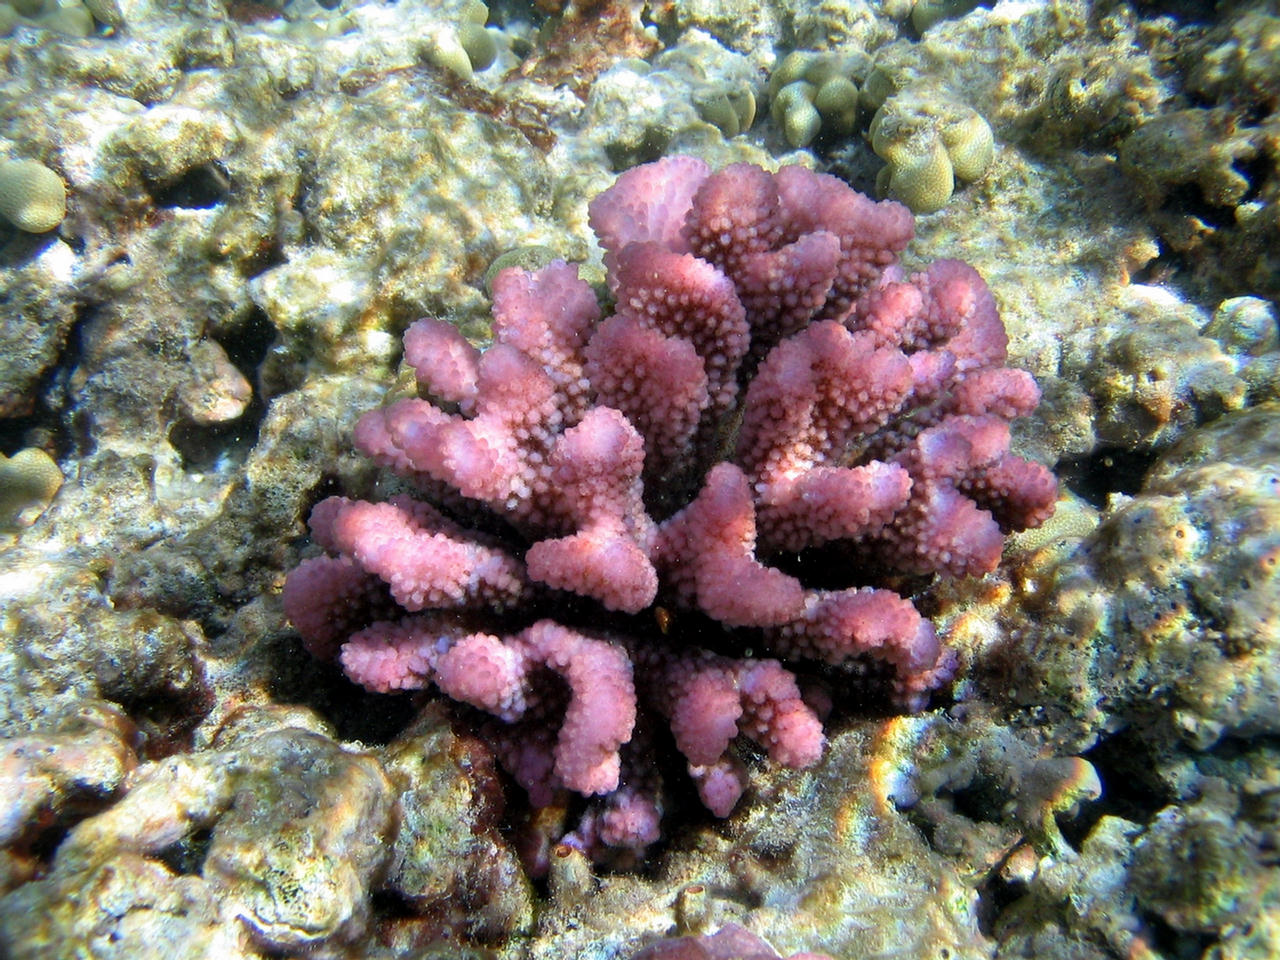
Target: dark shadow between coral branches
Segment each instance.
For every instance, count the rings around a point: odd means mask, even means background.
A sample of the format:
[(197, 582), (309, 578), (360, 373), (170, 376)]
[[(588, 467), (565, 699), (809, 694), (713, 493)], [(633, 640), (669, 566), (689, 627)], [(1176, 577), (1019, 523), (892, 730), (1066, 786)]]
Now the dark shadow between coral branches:
[(1094, 507), (1103, 508), (1112, 493), (1134, 495), (1140, 491), (1146, 474), (1156, 457), (1155, 452), (1134, 450), (1121, 447), (1103, 447), (1083, 456), (1062, 459), (1055, 466), (1054, 471), (1063, 485)]

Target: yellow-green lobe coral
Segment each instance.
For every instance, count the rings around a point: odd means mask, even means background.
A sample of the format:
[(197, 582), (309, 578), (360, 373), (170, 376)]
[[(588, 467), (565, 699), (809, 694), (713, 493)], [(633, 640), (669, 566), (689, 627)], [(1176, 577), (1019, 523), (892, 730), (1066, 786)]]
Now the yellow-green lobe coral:
[(978, 6), (977, 0), (917, 0), (912, 10), (911, 17), (913, 26), (922, 33), (938, 22), (963, 15)]
[(868, 131), (874, 151), (888, 163), (877, 179), (878, 190), (904, 202), (917, 214), (932, 213), (943, 208), (951, 197), (956, 179), (970, 181), (981, 179), (994, 157), (994, 138), (989, 124), (977, 112), (937, 91), (925, 88), (911, 88), (888, 97), (875, 113)]
[(493, 64), (498, 54), (498, 47), (493, 35), (484, 27), (489, 13), (487, 6), (479, 0), (474, 0), (463, 9), (460, 22), (456, 27), (442, 25), (427, 36), (419, 50), (419, 56), (427, 62), (450, 72), (462, 79), (470, 80), (475, 71), (483, 71)]
[(35, 522), (48, 506), (62, 485), (63, 476), (56, 462), (44, 450), (29, 448), (20, 451), (10, 458), (0, 453), (0, 531), (13, 532)]
[(67, 36), (85, 38), (93, 35), (95, 27), (92, 15), (85, 7), (77, 5), (56, 5), (34, 21), (38, 26)]
[(483, 71), (493, 64), (498, 54), (498, 46), (493, 36), (484, 28), (489, 14), (487, 6), (479, 0), (472, 0), (465, 8), (462, 15), (463, 19), (458, 30), (459, 42), (467, 54), (473, 71)]
[(788, 143), (797, 148), (803, 148), (813, 141), (821, 129), (822, 119), (813, 103), (817, 89), (811, 84), (801, 80), (785, 85), (774, 98), (771, 108), (771, 116), (781, 127)]
[(892, 96), (900, 91), (904, 85), (893, 70), (887, 69), (881, 64), (877, 64), (867, 75), (862, 85), (860, 96), (861, 106), (869, 110), (876, 111)]
[(994, 156), (994, 136), (988, 123), (976, 112), (971, 112), (941, 126), (941, 136), (955, 176), (963, 181), (975, 181), (984, 175)]
[(482, 24), (464, 23), (459, 29), (458, 35), (460, 43), (467, 56), (473, 70), (480, 71), (487, 69), (496, 59), (498, 51), (496, 42)]
[(8, 36), (18, 24), (23, 23), (30, 26), (69, 36), (82, 38), (94, 35), (96, 28), (95, 20), (113, 27), (123, 23), (115, 0), (89, 0), (83, 4), (77, 0), (3, 0), (0, 4), (0, 36)]
[(16, 227), (26, 232), (41, 233), (54, 229), (62, 222), (66, 212), (66, 191), (62, 179), (52, 170), (35, 160), (12, 160), (0, 164), (0, 214)]
[(813, 104), (824, 121), (824, 125), (829, 126), (836, 132), (845, 135), (851, 134), (856, 123), (858, 108), (858, 90), (853, 81), (846, 76), (838, 75), (830, 78), (819, 86), (815, 93)]
[(619, 65), (638, 75), (651, 77), (661, 84), (672, 81), (671, 94), (678, 97), (686, 96), (701, 120), (715, 127), (725, 139), (733, 138), (750, 129), (755, 120), (757, 108), (754, 71), (723, 57), (723, 49), (707, 39), (676, 45), (662, 53), (650, 64), (642, 60), (619, 61)]
[(464, 80), (470, 80), (474, 71), (469, 57), (454, 28), (442, 26), (425, 38), (418, 55), (429, 64), (447, 71)]
[(943, 208), (949, 200), (954, 190), (954, 178), (953, 169), (944, 147), (935, 141), (927, 141), (919, 144), (886, 144), (876, 149), (877, 153), (888, 162), (877, 177), (877, 192), (897, 199), (906, 204), (915, 214), (933, 213)]
[(717, 128), (725, 138), (731, 138), (749, 129), (754, 121), (756, 110), (755, 96), (749, 85), (743, 83), (737, 86), (729, 84), (720, 86), (710, 85), (694, 94), (693, 103), (700, 117)]
[(854, 132), (858, 115), (859, 92), (854, 79), (863, 72), (864, 59), (857, 56), (799, 50), (786, 55), (770, 78), (771, 116), (781, 128), (789, 144), (798, 149), (807, 146), (820, 135), (849, 136)]
[[(98, 11), (93, 7), (95, 3), (115, 4), (115, 0), (93, 0), (82, 5), (78, 0), (0, 0), (0, 37), (10, 36), (16, 27), (23, 24), (27, 26), (75, 37), (90, 37), (96, 31), (95, 17)], [(114, 23), (103, 16), (96, 19), (104, 23)]]
[(117, 29), (124, 24), (124, 15), (119, 0), (83, 0), (83, 5), (96, 21)]

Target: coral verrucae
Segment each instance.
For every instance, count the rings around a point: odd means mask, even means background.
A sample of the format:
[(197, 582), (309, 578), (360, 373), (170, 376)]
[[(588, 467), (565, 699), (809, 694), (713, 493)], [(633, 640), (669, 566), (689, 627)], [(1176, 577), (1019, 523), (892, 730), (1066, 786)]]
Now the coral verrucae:
[[(636, 954), (630, 960), (779, 960), (779, 956), (767, 942), (739, 925), (731, 923), (721, 928), (715, 935), (687, 936), (662, 940)], [(827, 954), (805, 953), (793, 954), (785, 960), (832, 960)]]
[(792, 166), (773, 174), (743, 163), (712, 174), (699, 159), (674, 157), (632, 169), (591, 203), (590, 219), (603, 247), (613, 305), (606, 317), (576, 268), (559, 261), (532, 273), (509, 268), (494, 280), (494, 344), (481, 352), (441, 320), (420, 320), (405, 333), (405, 353), (421, 395), (366, 414), (355, 431), (358, 448), (411, 482), (419, 494), (374, 503), (329, 497), (310, 516), (312, 536), (326, 554), (301, 563), (285, 584), (285, 609), (313, 653), (338, 657), (348, 676), (375, 692), (435, 687), (487, 713), (495, 750), (538, 807), (565, 790), (600, 796), (569, 839), (598, 855), (610, 847), (642, 848), (657, 838), (661, 790), (652, 756), (667, 725), (707, 808), (727, 816), (745, 787), (745, 771), (731, 743), (743, 735), (786, 767), (816, 763), (824, 745), (820, 719), (781, 660), (825, 665), (836, 677), (883, 685), (899, 708), (917, 710), (954, 672), (955, 660), (911, 603), (885, 584), (904, 574), (981, 575), (997, 566), (1005, 532), (1040, 524), (1052, 511), (1057, 486), (1048, 471), (1009, 453), (1009, 422), (1035, 407), (1039, 393), (1029, 374), (1004, 367), (1007, 339), (986, 284), (964, 263), (944, 260), (909, 278), (895, 264), (913, 232), (912, 215), (898, 203), (870, 201), (835, 178)]

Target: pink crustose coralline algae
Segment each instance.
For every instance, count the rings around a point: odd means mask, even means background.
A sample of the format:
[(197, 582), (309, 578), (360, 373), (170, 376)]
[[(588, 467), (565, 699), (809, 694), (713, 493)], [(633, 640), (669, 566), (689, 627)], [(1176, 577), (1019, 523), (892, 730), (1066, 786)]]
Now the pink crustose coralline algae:
[(489, 715), (485, 731), (504, 765), (539, 807), (570, 791), (593, 798), (568, 840), (600, 858), (612, 848), (640, 850), (659, 836), (665, 725), (706, 807), (720, 817), (732, 811), (747, 781), (733, 741), (750, 738), (776, 763), (800, 769), (818, 762), (824, 746), (819, 694), (807, 700), (789, 666), (807, 665), (837, 692), (880, 686), (899, 709), (917, 710), (954, 674), (955, 658), (908, 599), (885, 585), (911, 575), (977, 576), (997, 567), (1006, 532), (1041, 524), (1053, 510), (1057, 485), (1047, 469), (1010, 454), (1010, 421), (1033, 410), (1040, 394), (1030, 374), (1005, 367), (1007, 338), (988, 287), (968, 264), (942, 260), (909, 277), (895, 263), (914, 232), (912, 215), (897, 203), (871, 201), (835, 178), (790, 165), (773, 174), (744, 163), (713, 173), (697, 158), (673, 157), (632, 169), (590, 204), (590, 220), (604, 250), (613, 307), (603, 312), (591, 287), (564, 261), (531, 273), (509, 268), (494, 281), (493, 345), (481, 352), (444, 321), (421, 319), (404, 336), (421, 395), (364, 415), (355, 433), (359, 449), (410, 482), (417, 492), (376, 503), (332, 497), (314, 507), (309, 528), (325, 554), (302, 562), (285, 583), (284, 608), (313, 654), (338, 658), (348, 677), (375, 692), (435, 687)]

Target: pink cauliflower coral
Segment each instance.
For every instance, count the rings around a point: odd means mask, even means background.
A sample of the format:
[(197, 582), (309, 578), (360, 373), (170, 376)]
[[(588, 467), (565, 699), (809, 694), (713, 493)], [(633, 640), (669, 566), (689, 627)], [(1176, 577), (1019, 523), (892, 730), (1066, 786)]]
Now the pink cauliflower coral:
[[(909, 600), (884, 585), (897, 574), (976, 575), (995, 568), (1006, 532), (1040, 524), (1052, 511), (1057, 487), (1049, 471), (1009, 453), (1009, 422), (1033, 409), (1040, 395), (1030, 375), (1004, 367), (1007, 340), (990, 292), (972, 267), (944, 260), (909, 278), (895, 264), (914, 227), (905, 207), (867, 199), (836, 179), (793, 166), (772, 174), (744, 163), (713, 173), (696, 158), (676, 157), (632, 169), (592, 202), (589, 217), (604, 249), (613, 304), (606, 315), (575, 267), (559, 261), (533, 273), (507, 269), (494, 281), (494, 344), (481, 352), (441, 320), (420, 320), (405, 333), (406, 360), (416, 371), (420, 396), (365, 415), (355, 433), (359, 449), (413, 483), (419, 493), (378, 504), (330, 497), (310, 515), (311, 534), (326, 555), (305, 561), (286, 581), (285, 610), (314, 654), (337, 657), (350, 678), (376, 692), (435, 687), (493, 717), (490, 729), (500, 759), (539, 807), (564, 790), (600, 797), (570, 839), (599, 855), (609, 846), (640, 849), (657, 838), (662, 786), (646, 753), (661, 748), (656, 727), (666, 724), (707, 807), (721, 817), (732, 811), (746, 783), (734, 740), (753, 739), (774, 762), (797, 768), (816, 763), (824, 745), (821, 723), (784, 662), (815, 662), (880, 677), (899, 708), (916, 711), (954, 672), (954, 659)], [(807, 583), (817, 566), (823, 587)]]

